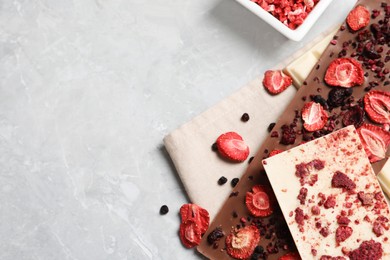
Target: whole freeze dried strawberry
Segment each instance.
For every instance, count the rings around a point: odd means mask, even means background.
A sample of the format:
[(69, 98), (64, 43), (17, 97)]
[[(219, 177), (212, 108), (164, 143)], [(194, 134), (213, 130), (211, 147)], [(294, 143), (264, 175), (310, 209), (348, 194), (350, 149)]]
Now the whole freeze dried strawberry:
[(364, 84), (364, 72), (361, 64), (356, 60), (352, 58), (339, 58), (332, 61), (327, 69), (325, 76), (325, 81), (328, 85), (333, 86), (338, 86), (347, 88)]
[(364, 97), (364, 108), (366, 112), (371, 120), (377, 123), (386, 124), (390, 123), (390, 92), (373, 90), (373, 91), (368, 92)]
[(274, 201), (270, 199), (270, 197), (271, 193), (266, 186), (258, 185), (256, 185), (252, 187), (252, 191), (246, 193), (246, 205), (249, 211), (253, 216), (258, 217), (263, 217), (271, 215), (273, 212), (273, 207), (272, 202)]
[(290, 252), (280, 257), (279, 258), (278, 260), (301, 260), (301, 258), (299, 254), (297, 253), (299, 252)]
[(384, 159), (386, 157), (386, 153), (389, 147), (390, 143), (390, 132), (386, 131), (380, 127), (370, 124), (365, 123), (357, 129), (360, 139), (364, 147), (366, 153), (371, 163)]
[(187, 220), (180, 224), (180, 228), (179, 235), (180, 233), (180, 238), (184, 246), (188, 248), (191, 248), (200, 244), (201, 238), (201, 233), (199, 227), (193, 219), (187, 219)]
[(281, 70), (269, 70), (265, 72), (263, 81), (263, 85), (267, 90), (270, 93), (275, 95), (276, 94), (280, 93), (286, 89), (286, 88), (292, 84), (292, 80), (289, 76), (284, 74)]
[(233, 231), (227, 236), (225, 241), (227, 253), (232, 257), (238, 259), (246, 259), (250, 257), (254, 251), (255, 248), (259, 242), (260, 238), (260, 233), (257, 227), (250, 225), (252, 226), (247, 226), (238, 230), (239, 231)]
[(365, 27), (369, 24), (370, 20), (370, 13), (367, 9), (367, 8), (361, 5), (358, 5), (351, 11), (347, 17), (347, 23), (350, 28), (354, 31), (360, 30), (360, 29)]
[(222, 156), (229, 159), (233, 161), (241, 162), (246, 160), (249, 154), (249, 148), (245, 143), (240, 135), (234, 132), (228, 132), (219, 136), (216, 141), (218, 150), (221, 155)]
[(201, 234), (205, 233), (209, 225), (209, 214), (206, 210), (195, 204), (185, 204), (181, 206), (180, 210), (180, 214), (182, 222), (183, 223), (190, 219), (194, 221), (199, 228), (199, 230)]
[(315, 131), (320, 130), (324, 127), (327, 122), (328, 118), (328, 114), (327, 113), (319, 103), (316, 103), (312, 101), (307, 103), (306, 103), (302, 109), (301, 113), (303, 121), (304, 121), (304, 125), (303, 125), (306, 130), (311, 132)]

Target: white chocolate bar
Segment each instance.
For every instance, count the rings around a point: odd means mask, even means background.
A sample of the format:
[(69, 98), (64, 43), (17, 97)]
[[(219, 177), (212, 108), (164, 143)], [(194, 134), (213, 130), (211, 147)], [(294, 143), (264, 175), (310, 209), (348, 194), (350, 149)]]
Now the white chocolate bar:
[[(324, 255), (333, 257), (342, 256), (347, 258), (347, 252), (357, 249), (363, 241), (373, 240), (381, 244), (383, 251), (382, 259), (390, 259), (389, 221), (378, 226), (378, 217), (390, 218), (389, 208), (374, 172), (361, 144), (358, 134), (353, 126), (349, 126), (328, 135), (266, 159), (263, 162), (266, 172), (302, 259), (319, 259)], [(332, 181), (337, 171), (341, 172), (351, 180), (355, 186), (351, 185), (347, 188), (334, 187)], [(347, 226), (352, 229), (352, 234), (344, 241), (336, 241), (336, 231), (340, 226)], [(349, 221), (346, 225), (338, 222), (338, 216), (342, 216), (344, 210)], [(298, 196), (302, 188), (307, 188), (307, 197), (299, 200)], [(325, 202), (321, 204), (321, 193), (325, 195), (325, 201), (334, 196), (334, 204)], [(308, 217), (299, 219), (299, 210)], [(329, 234), (324, 237), (322, 228), (327, 228)], [(319, 215), (313, 212), (314, 207), (319, 207)], [(300, 178), (305, 170), (310, 175)], [(386, 166), (384, 175), (388, 174), (389, 165)], [(378, 229), (374, 233), (374, 225)], [(345, 180), (339, 183), (347, 184)], [(380, 234), (379, 228), (384, 234)]]
[(293, 84), (297, 89), (301, 86), (315, 65), (318, 61), (323, 52), (330, 42), (337, 31), (336, 29), (324, 37), (323, 36), (322, 40), (317, 43), (306, 52), (285, 67), (284, 72), (290, 76), (293, 80)]
[(383, 167), (377, 176), (378, 179), (381, 185), (384, 192), (390, 197), (390, 160), (387, 160), (386, 164)]

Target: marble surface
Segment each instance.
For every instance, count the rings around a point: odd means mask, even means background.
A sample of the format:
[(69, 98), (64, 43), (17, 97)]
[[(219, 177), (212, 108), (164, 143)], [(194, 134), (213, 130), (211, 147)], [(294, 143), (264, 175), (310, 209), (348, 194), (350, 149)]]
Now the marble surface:
[[(229, 95), (263, 71), (284, 59), (328, 28), (343, 20), (355, 1), (334, 1), (302, 42), (291, 42), (233, 0), (86, 0), (82, 1), (66, 0), (2, 0), (0, 6), (0, 259), (200, 259), (199, 255), (182, 247), (177, 235), (179, 224), (178, 208), (188, 201), (174, 168), (162, 144), (163, 136)], [(171, 211), (165, 216), (159, 216), (159, 207), (166, 203)]]

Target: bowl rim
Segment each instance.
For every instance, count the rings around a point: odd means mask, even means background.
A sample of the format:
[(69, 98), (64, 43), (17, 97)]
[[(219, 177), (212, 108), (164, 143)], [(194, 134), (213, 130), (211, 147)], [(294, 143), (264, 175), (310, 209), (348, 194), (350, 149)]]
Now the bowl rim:
[(300, 41), (304, 37), (314, 24), (321, 15), (333, 0), (320, 0), (309, 14), (301, 25), (297, 29), (293, 30), (289, 28), (271, 14), (266, 11), (256, 3), (249, 0), (235, 0), (238, 2), (249, 10), (256, 15), (261, 18), (277, 30), (288, 38), (295, 41)]

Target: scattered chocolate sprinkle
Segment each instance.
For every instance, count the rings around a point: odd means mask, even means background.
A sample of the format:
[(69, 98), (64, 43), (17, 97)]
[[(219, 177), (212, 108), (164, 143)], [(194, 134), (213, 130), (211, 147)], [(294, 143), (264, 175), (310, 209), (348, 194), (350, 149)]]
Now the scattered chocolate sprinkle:
[(244, 113), (241, 117), (241, 121), (245, 122), (249, 121), (250, 117), (249, 116), (247, 113)]
[(234, 187), (236, 186), (239, 181), (239, 178), (233, 178), (231, 181), (231, 186)]
[(236, 192), (232, 192), (229, 196), (230, 197), (234, 197), (238, 196), (239, 192), (237, 190)]
[(160, 215), (164, 215), (168, 213), (169, 211), (169, 209), (167, 205), (163, 205), (162, 207), (161, 205), (160, 211)]
[(221, 185), (225, 184), (227, 182), (227, 178), (223, 176), (221, 176), (218, 180), (218, 184)]
[(271, 123), (268, 127), (267, 131), (268, 129), (268, 132), (271, 132), (276, 124), (277, 123)]
[(212, 151), (216, 151), (214, 152), (218, 151), (218, 147), (216, 142), (214, 143), (213, 143), (211, 147)]
[(248, 163), (249, 165), (251, 163), (254, 158), (253, 156), (249, 158)]
[(212, 231), (207, 237), (207, 240), (210, 245), (212, 245), (216, 242), (220, 240), (225, 235), (224, 232), (223, 232), (221, 227), (218, 227)]

